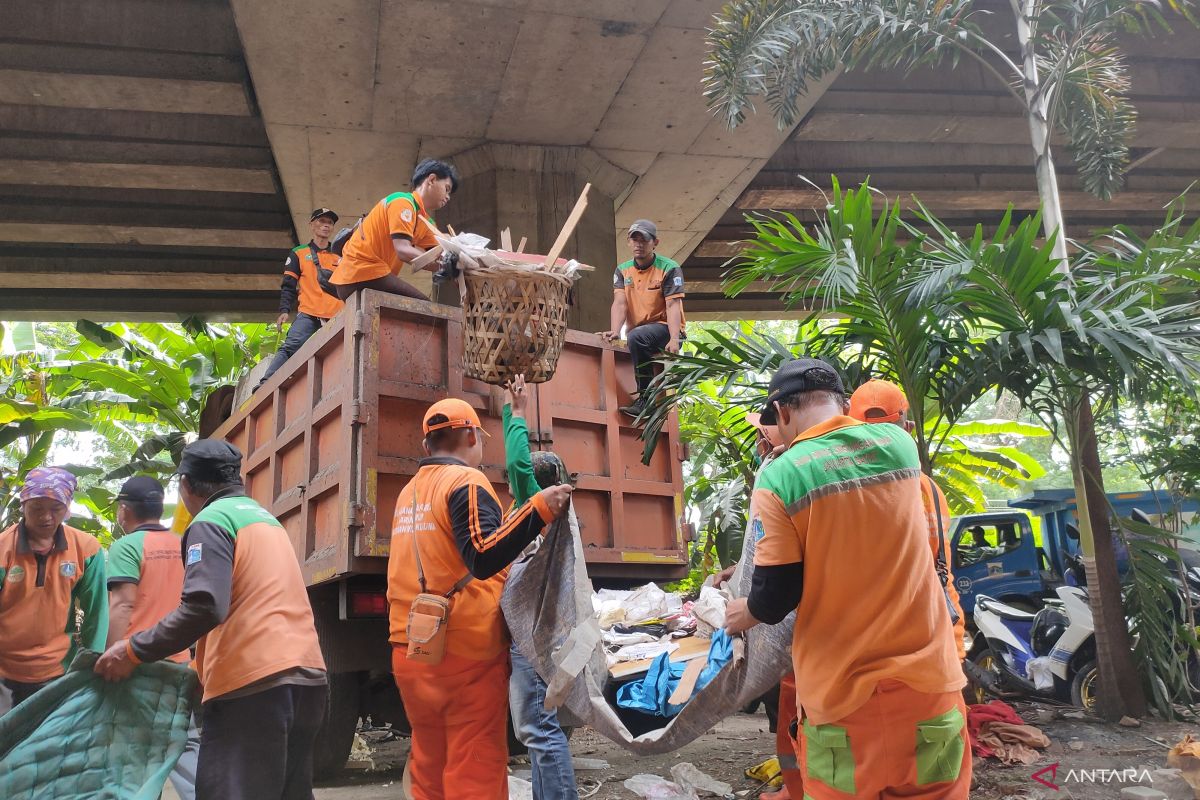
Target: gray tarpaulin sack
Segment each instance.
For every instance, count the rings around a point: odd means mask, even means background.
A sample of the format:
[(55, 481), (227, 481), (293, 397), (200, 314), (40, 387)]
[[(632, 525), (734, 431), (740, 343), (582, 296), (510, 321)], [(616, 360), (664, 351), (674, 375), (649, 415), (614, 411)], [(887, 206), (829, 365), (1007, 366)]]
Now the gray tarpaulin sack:
[[(735, 713), (765, 693), (791, 670), (790, 647), (794, 613), (776, 626), (760, 625), (748, 632), (746, 639), (735, 639), (734, 658), (661, 729), (634, 736), (605, 699), (604, 689), (609, 677), (598, 624), (593, 616), (590, 587), (574, 513), (551, 524), (540, 549), (528, 560), (513, 566), (502, 597), (502, 608), (516, 646), (548, 684), (546, 706), (564, 709), (570, 717), (638, 755), (671, 753), (706, 733), (720, 720)], [(751, 570), (740, 568), (731, 583), (739, 597), (749, 592)], [(747, 532), (740, 564), (753, 564), (755, 542)]]

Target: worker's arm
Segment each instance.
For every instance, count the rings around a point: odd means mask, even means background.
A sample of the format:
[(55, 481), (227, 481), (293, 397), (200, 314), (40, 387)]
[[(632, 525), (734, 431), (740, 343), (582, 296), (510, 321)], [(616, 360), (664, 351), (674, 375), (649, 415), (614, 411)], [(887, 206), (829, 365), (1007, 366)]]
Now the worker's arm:
[[(73, 607), (78, 607), (83, 614), (79, 640), (82, 647), (96, 651), (103, 651), (106, 642), (108, 630), (108, 600), (106, 586), (106, 552), (101, 549), (84, 560), (81, 577), (72, 588)], [(76, 651), (75, 637), (72, 636), (70, 649), (63, 663), (64, 670), (73, 659)], [(75, 630), (75, 620), (73, 616), (66, 621), (66, 631)]]
[(281, 286), (279, 308), (279, 318), (286, 321), (286, 316), (291, 314), (296, 307), (298, 296), (298, 283), (301, 268), (297, 254), (292, 251), (285, 262)]
[(420, 256), (424, 254), (426, 251), (414, 245), (410, 238), (402, 235), (394, 234), (392, 240), (395, 251), (400, 259), (406, 263), (410, 263)]
[(778, 495), (768, 489), (756, 489), (752, 501), (752, 521), (751, 528), (758, 540), (756, 547), (751, 589), (746, 601), (746, 611), (758, 622), (773, 624), (780, 622), (800, 604), (803, 588), (803, 548), (796, 527)]
[(534, 474), (527, 425), (522, 412), (519, 416), (510, 405), (506, 404), (503, 409), (506, 469), (510, 493), (516, 506), (524, 506), (540, 489)]
[[(406, 198), (400, 198), (388, 206), (389, 227), (395, 252), (402, 262), (410, 264), (424, 253), (435, 242), (430, 227), (422, 218), (416, 203)], [(436, 260), (424, 268), (435, 272), (438, 267)]]
[(497, 501), (483, 486), (471, 483), (457, 489), (450, 494), (449, 504), (454, 536), (465, 565), (474, 577), (482, 580), (493, 576), (510, 564), (556, 515), (547, 501), (546, 493), (570, 487), (558, 487), (538, 493), (506, 519)]
[(128, 582), (114, 582), (109, 580), (109, 629), (106, 646), (110, 646), (117, 641), (125, 637), (128, 631), (137, 594), (137, 584)]
[(613, 302), (610, 311), (610, 329), (600, 334), (607, 341), (614, 341), (620, 338), (622, 328), (627, 324), (627, 299), (623, 289), (614, 290)]
[(671, 297), (666, 300), (666, 308), (667, 322), (670, 338), (664, 349), (667, 353), (675, 354), (679, 353), (683, 322), (683, 303), (682, 296)]
[(235, 545), (233, 535), (212, 522), (198, 522), (189, 527), (184, 540), (185, 577), (180, 605), (152, 628), (134, 635), (129, 641), (129, 647), (138, 660), (143, 662), (158, 661), (188, 649), (207, 633), (226, 619), (230, 605)]

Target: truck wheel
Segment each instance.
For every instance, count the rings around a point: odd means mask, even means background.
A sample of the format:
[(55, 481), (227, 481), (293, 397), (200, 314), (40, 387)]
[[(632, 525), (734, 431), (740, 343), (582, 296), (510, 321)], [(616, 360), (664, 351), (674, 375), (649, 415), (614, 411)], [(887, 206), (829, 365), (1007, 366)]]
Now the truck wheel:
[(313, 755), (314, 780), (327, 780), (338, 775), (344, 768), (351, 750), (359, 716), (360, 692), (364, 674), (357, 672), (329, 673), (329, 698), (326, 715), (315, 741)]
[(1089, 711), (1094, 711), (1097, 700), (1097, 684), (1098, 670), (1095, 660), (1088, 662), (1081, 667), (1074, 677), (1071, 688), (1071, 699), (1073, 704)]
[[(1000, 672), (994, 651), (985, 645), (981, 647), (973, 648), (969, 660), (981, 670), (994, 675), (996, 680), (1000, 681)], [(965, 702), (969, 705), (984, 704), (988, 702), (990, 695), (986, 688), (977, 681), (972, 679), (963, 690)]]

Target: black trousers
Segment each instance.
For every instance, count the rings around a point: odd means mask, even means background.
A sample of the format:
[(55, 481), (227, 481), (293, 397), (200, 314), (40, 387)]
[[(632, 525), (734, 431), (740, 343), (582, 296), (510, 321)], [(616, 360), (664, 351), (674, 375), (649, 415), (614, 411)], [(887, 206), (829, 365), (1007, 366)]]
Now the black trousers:
[(326, 709), (328, 686), (282, 685), (253, 694), (228, 700), (216, 699), (204, 704), (196, 784), (196, 800), (312, 800), (312, 753), (315, 739)]
[(258, 385), (265, 382), (313, 335), (318, 332), (325, 322), (321, 319), (300, 311), (291, 325), (288, 333)]
[(9, 690), (12, 696), (12, 707), (14, 708), (51, 682), (49, 681), (34, 683), (29, 683), (6, 679), (3, 679), (3, 683)]
[(669, 327), (664, 323), (646, 323), (630, 330), (627, 335), (627, 346), (634, 362), (636, 383), (640, 399), (654, 377), (653, 368), (653, 358), (662, 352), (670, 339)]

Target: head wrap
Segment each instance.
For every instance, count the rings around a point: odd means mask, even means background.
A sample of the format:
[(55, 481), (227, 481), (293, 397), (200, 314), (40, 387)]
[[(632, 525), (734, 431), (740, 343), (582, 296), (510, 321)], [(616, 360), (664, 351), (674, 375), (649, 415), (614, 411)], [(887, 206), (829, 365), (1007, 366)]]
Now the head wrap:
[(35, 498), (48, 498), (69, 506), (78, 483), (75, 476), (65, 469), (56, 467), (40, 467), (29, 470), (20, 494), (20, 499), (22, 503)]

